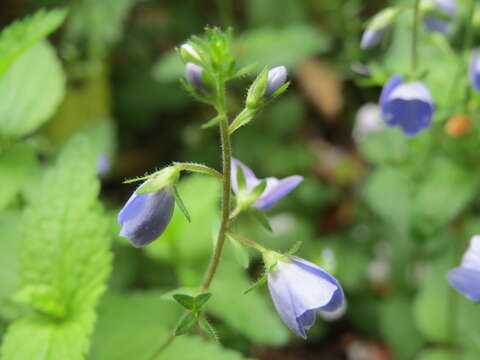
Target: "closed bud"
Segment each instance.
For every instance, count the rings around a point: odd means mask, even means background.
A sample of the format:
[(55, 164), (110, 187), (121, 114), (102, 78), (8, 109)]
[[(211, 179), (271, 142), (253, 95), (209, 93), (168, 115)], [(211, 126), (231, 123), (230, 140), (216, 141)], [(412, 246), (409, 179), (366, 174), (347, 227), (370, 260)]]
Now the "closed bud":
[(459, 137), (466, 134), (470, 131), (472, 126), (470, 119), (467, 115), (455, 115), (448, 120), (444, 127), (445, 133), (452, 137)]
[(269, 70), (268, 75), (267, 82), (267, 86), (264, 95), (266, 97), (270, 97), (274, 93), (282, 86), (285, 84), (287, 77), (287, 70), (285, 66), (278, 66)]
[(183, 60), (186, 62), (193, 60), (193, 59), (200, 60), (200, 57), (197, 52), (193, 47), (193, 46), (187, 43), (184, 43), (180, 48), (180, 52)]
[(375, 15), (370, 22), (363, 34), (360, 45), (362, 49), (367, 49), (372, 48), (379, 44), (389, 29), (398, 14), (399, 10), (396, 8), (386, 8)]
[(185, 71), (185, 75), (188, 82), (196, 91), (201, 92), (204, 90), (204, 82), (202, 78), (203, 68), (195, 63), (189, 62), (186, 64)]

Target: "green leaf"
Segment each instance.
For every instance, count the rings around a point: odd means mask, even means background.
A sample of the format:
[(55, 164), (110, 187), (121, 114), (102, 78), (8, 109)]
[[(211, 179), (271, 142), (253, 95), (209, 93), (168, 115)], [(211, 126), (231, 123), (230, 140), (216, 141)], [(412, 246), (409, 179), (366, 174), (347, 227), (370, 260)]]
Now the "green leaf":
[(268, 218), (263, 211), (260, 210), (252, 207), (249, 209), (249, 213), (253, 215), (254, 219), (258, 221), (263, 228), (270, 232), (274, 232), (269, 222)]
[(0, 153), (0, 211), (4, 208), (24, 189), (31, 183), (37, 168), (37, 162), (35, 153), (31, 148), (24, 144), (19, 143), (12, 146), (2, 153)]
[(214, 328), (207, 319), (203, 316), (201, 316), (199, 320), (199, 324), (201, 329), (211, 338), (215, 341), (219, 343), (219, 339), (217, 334)]
[(19, 244), (18, 240), (20, 231), (21, 230), (20, 213), (16, 211), (12, 211), (10, 212), (4, 212), (0, 213), (0, 282), (0, 317), (8, 317), (3, 310), (3, 304), (7, 305), (14, 292), (18, 289), (18, 262)]
[(406, 174), (400, 170), (392, 167), (380, 167), (373, 171), (369, 177), (363, 189), (363, 195), (367, 203), (378, 216), (384, 221), (394, 226), (399, 231), (404, 233), (410, 228), (411, 198), (411, 185), (410, 180)]
[(462, 359), (466, 359), (463, 357), (457, 352), (451, 349), (433, 348), (435, 349), (429, 349), (421, 352), (416, 359), (419, 360), (455, 360)]
[[(17, 321), (10, 326), (2, 349), (2, 359), (7, 360), (34, 358), (39, 360), (56, 358), (69, 359), (83, 359), (89, 345), (89, 337), (93, 329), (95, 318), (94, 307), (105, 288), (105, 284), (111, 267), (109, 220), (104, 214), (97, 200), (99, 185), (96, 175), (96, 153), (85, 138), (75, 137), (65, 146), (54, 167), (49, 170), (39, 184), (30, 204), (26, 210), (22, 222), (21, 246), (19, 266), (20, 288), (17, 298), (38, 312)], [(25, 342), (26, 338), (35, 340)]]
[(185, 308), (189, 310), (193, 310), (195, 306), (195, 298), (189, 295), (181, 294), (176, 294), (172, 296), (177, 302)]
[(175, 336), (179, 336), (183, 335), (187, 333), (197, 324), (197, 319), (198, 321), (196, 314), (192, 312), (190, 312), (185, 316), (175, 330)]
[(177, 186), (174, 186), (174, 194), (176, 202), (176, 203), (180, 209), (187, 220), (189, 222), (191, 222), (191, 218), (187, 208), (184, 203), (178, 191)]
[(11, 138), (18, 138), (33, 132), (53, 115), (63, 97), (65, 88), (65, 77), (58, 59), (52, 46), (45, 42), (41, 42), (23, 54), (8, 70), (0, 80), (0, 137)]
[(195, 305), (196, 309), (200, 310), (211, 297), (213, 295), (210, 293), (203, 293), (201, 294), (196, 296), (194, 302), (195, 300)]
[(5, 28), (0, 34), (0, 77), (5, 73), (10, 65), (14, 62), (16, 58), (36, 43), (43, 39), (60, 26), (64, 19), (66, 14), (65, 10), (50, 10), (52, 11), (39, 10), (34, 14), (23, 19), (17, 21)]
[(216, 125), (221, 121), (222, 118), (223, 117), (218, 115), (213, 118), (206, 123), (201, 126), (202, 129), (205, 129), (210, 128)]

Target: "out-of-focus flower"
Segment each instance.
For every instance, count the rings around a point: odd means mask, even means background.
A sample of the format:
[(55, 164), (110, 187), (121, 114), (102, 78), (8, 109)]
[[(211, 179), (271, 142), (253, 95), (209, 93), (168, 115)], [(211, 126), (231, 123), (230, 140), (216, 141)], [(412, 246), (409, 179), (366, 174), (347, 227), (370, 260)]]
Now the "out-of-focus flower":
[(447, 274), (447, 279), (452, 287), (473, 301), (480, 301), (480, 235), (472, 237), (469, 248), (467, 250), (464, 255), (460, 266), (450, 270)]
[(264, 96), (268, 98), (269, 97), (282, 86), (285, 84), (287, 77), (287, 70), (285, 66), (277, 66), (269, 70), (267, 80), (267, 86), (265, 91)]
[(471, 83), (474, 89), (478, 92), (480, 92), (480, 49), (477, 48), (472, 51), (470, 66), (469, 72), (470, 78)]
[(362, 106), (358, 111), (356, 115), (355, 120), (353, 131), (353, 137), (357, 140), (367, 135), (378, 132), (384, 129), (385, 125), (382, 119), (382, 116), (380, 106), (370, 103)]
[[(251, 198), (252, 190), (261, 183), (263, 179), (258, 179), (251, 169), (236, 159), (232, 159), (232, 166), (231, 175), (232, 189), (239, 199), (242, 204), (251, 205), (262, 210), (267, 210), (274, 206), (277, 201), (286, 195), (296, 187), (299, 183), (303, 181), (303, 177), (296, 175), (287, 177), (283, 179), (279, 179), (272, 177), (265, 178), (266, 186), (264, 190), (257, 198)], [(243, 192), (239, 187), (237, 180), (237, 172), (239, 168), (242, 171), (244, 175), (246, 183)]]
[(105, 155), (106, 154), (102, 152), (98, 154), (97, 159), (97, 176), (100, 178), (105, 178), (109, 172), (111, 167), (111, 162), (109, 158)]
[(400, 75), (393, 75), (384, 86), (380, 98), (380, 104), (383, 118), (388, 126), (399, 126), (405, 134), (411, 136), (415, 135), (423, 129), (427, 128), (431, 125), (433, 116), (435, 110), (433, 101), (429, 91), (423, 83), (418, 81), (406, 83)]
[(458, 137), (468, 133), (471, 130), (472, 126), (469, 116), (465, 115), (455, 115), (449, 119), (446, 123), (444, 127), (444, 131), (451, 137)]
[(371, 76), (371, 72), (367, 65), (364, 64), (359, 62), (353, 62), (351, 65), (351, 70), (356, 73), (363, 76), (369, 77)]
[(268, 287), (276, 309), (284, 323), (297, 335), (305, 339), (307, 330), (314, 324), (317, 312), (328, 321), (339, 317), (345, 312), (346, 304), (343, 290), (338, 281), (318, 266), (298, 257), (291, 256), (279, 260), (274, 268), (268, 275)]
[(175, 204), (174, 191), (171, 186), (166, 186), (155, 192), (144, 194), (133, 193), (119, 213), (118, 218), (118, 223), (122, 226), (119, 236), (127, 237), (134, 247), (142, 247), (150, 243), (159, 237), (164, 232), (172, 217)]
[(190, 62), (188, 62), (185, 67), (185, 74), (186, 78), (189, 83), (195, 90), (200, 92), (204, 90), (204, 83), (202, 78), (203, 68), (200, 66), (194, 63)]
[(368, 28), (363, 32), (361, 40), (360, 47), (363, 49), (369, 49), (374, 47), (378, 45), (382, 40), (385, 35), (389, 29), (389, 27), (388, 27), (377, 30), (375, 30)]
[[(438, 16), (443, 15), (446, 17), (451, 17), (455, 16), (456, 12), (456, 0), (423, 0), (423, 3), (427, 4), (427, 8), (431, 8), (432, 10), (425, 15), (423, 20), (425, 25), (428, 30), (433, 31), (439, 32), (444, 34), (448, 34), (451, 22)], [(439, 14), (432, 13), (432, 11), (438, 13)]]

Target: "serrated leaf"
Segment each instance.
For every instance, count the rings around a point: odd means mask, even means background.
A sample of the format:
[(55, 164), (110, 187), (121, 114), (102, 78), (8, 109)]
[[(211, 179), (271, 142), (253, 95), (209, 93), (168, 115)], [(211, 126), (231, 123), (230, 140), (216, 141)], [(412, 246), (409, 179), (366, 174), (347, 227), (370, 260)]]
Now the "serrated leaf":
[(214, 328), (207, 319), (203, 316), (199, 318), (199, 325), (202, 330), (211, 338), (215, 341), (219, 343), (219, 339), (217, 334)]
[(189, 310), (193, 310), (195, 306), (195, 298), (189, 295), (181, 294), (176, 294), (172, 296), (177, 302), (185, 308)]
[[(26, 210), (22, 222), (22, 234), (19, 266), (20, 282), (19, 295), (25, 304), (38, 311), (43, 315), (30, 315), (13, 323), (9, 328), (2, 350), (2, 359), (9, 360), (32, 358), (40, 360), (56, 358), (69, 359), (83, 359), (89, 345), (89, 337), (93, 329), (95, 318), (94, 308), (104, 289), (111, 265), (109, 221), (104, 215), (97, 200), (99, 185), (96, 175), (96, 153), (85, 138), (76, 137), (65, 146), (54, 167), (49, 170), (39, 184), (31, 203)], [(25, 341), (26, 338), (38, 339), (42, 341)], [(21, 351), (14, 350), (21, 347)]]
[(201, 294), (196, 296), (194, 302), (195, 300), (195, 306), (197, 310), (201, 309), (210, 298), (211, 298), (212, 294), (210, 293), (203, 293)]
[(0, 136), (7, 138), (18, 138), (33, 132), (53, 115), (63, 97), (65, 88), (65, 77), (60, 63), (52, 46), (45, 42), (40, 42), (22, 55), (8, 70), (0, 80)]
[(269, 222), (268, 218), (263, 211), (260, 210), (255, 208), (250, 208), (249, 211), (250, 215), (251, 213), (255, 219), (261, 224), (263, 228), (270, 232), (273, 232), (273, 230)]
[(60, 26), (64, 19), (66, 14), (65, 10), (50, 10), (52, 11), (39, 10), (34, 14), (17, 21), (6, 27), (0, 34), (0, 77), (5, 73), (10, 65), (15, 61), (17, 57), (27, 50), (36, 43), (44, 38)]
[(185, 334), (191, 330), (197, 323), (197, 317), (195, 313), (191, 312), (185, 316), (175, 330), (175, 336), (180, 336)]

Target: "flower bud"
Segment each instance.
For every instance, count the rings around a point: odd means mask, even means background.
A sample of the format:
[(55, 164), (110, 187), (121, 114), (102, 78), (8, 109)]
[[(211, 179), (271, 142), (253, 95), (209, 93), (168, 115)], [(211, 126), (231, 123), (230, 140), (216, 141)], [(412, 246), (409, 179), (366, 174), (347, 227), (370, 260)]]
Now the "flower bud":
[(200, 57), (197, 52), (193, 47), (193, 46), (187, 43), (184, 43), (180, 48), (180, 52), (183, 60), (187, 62), (193, 59), (200, 60)]
[(204, 83), (202, 78), (203, 68), (195, 63), (189, 62), (186, 64), (185, 71), (185, 75), (188, 82), (196, 91), (201, 92), (204, 90)]
[(379, 44), (395, 19), (398, 14), (399, 10), (396, 8), (386, 8), (375, 15), (370, 22), (363, 34), (360, 45), (362, 49), (367, 49), (372, 48)]
[(285, 66), (278, 66), (269, 70), (267, 78), (267, 86), (264, 95), (267, 99), (269, 97), (282, 86), (285, 84), (287, 77), (287, 70)]

